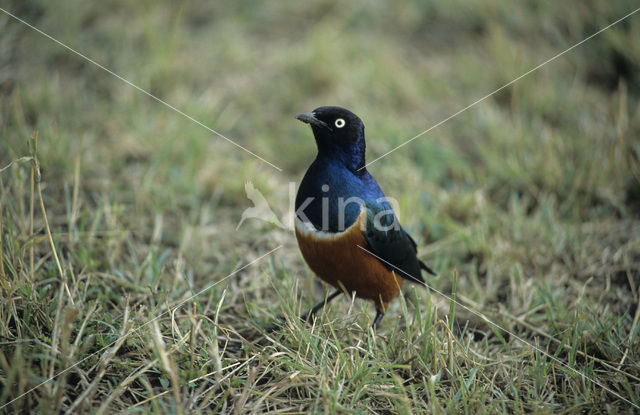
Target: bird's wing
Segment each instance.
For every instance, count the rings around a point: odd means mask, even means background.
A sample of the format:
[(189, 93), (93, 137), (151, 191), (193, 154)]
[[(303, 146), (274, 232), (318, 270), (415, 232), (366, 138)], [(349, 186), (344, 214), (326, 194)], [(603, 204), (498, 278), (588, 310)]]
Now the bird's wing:
[(397, 219), (389, 207), (377, 203), (366, 205), (367, 213), (367, 226), (364, 235), (368, 245), (368, 249), (377, 256), (388, 269), (393, 270), (402, 277), (413, 282), (425, 285), (425, 282), (421, 275), (421, 262), (417, 257), (417, 248), (415, 243), (402, 227), (397, 223)]
[[(419, 260), (420, 267), (428, 273), (434, 276), (438, 275), (429, 267), (423, 261)], [(417, 253), (417, 245), (415, 241), (407, 231), (403, 228), (404, 233), (411, 243), (413, 247), (415, 252)]]

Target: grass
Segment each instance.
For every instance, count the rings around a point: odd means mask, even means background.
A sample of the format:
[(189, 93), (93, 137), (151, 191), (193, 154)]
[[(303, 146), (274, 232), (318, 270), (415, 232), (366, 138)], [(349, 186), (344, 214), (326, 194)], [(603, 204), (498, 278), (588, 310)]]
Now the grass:
[[(298, 182), (315, 154), (311, 132), (292, 117), (321, 105), (338, 104), (354, 110), (366, 123), (370, 161), (635, 9), (634, 2), (471, 2), (341, 3), (333, 1), (215, 4), (109, 0), (95, 4), (70, 1), (7, 1), (1, 6), (283, 169), (281, 173), (7, 16), (0, 13), (0, 400), (3, 412), (178, 413), (222, 412), (543, 413), (634, 413), (629, 401), (640, 406), (640, 161), (640, 15), (633, 16), (368, 167), (388, 194), (400, 201), (399, 217), (419, 242), (420, 254), (440, 275), (428, 281), (434, 291), (408, 286), (393, 304), (376, 333), (369, 329), (374, 313), (371, 305), (358, 300), (336, 299), (313, 325), (304, 325), (295, 318), (325, 294), (302, 260), (291, 232), (254, 220), (235, 228), (248, 202), (243, 183), (251, 180), (282, 218), (289, 210), (289, 182)], [(282, 329), (269, 333), (263, 329), (280, 316), (286, 317)], [(21, 396), (65, 368), (71, 369)], [(506, 332), (473, 313), (480, 312)]]

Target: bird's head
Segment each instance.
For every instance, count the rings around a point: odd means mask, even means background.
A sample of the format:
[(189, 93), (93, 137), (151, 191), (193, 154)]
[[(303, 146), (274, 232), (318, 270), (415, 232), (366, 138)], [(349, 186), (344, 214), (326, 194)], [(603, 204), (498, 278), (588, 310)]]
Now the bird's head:
[(297, 119), (311, 126), (318, 148), (319, 154), (342, 160), (350, 168), (356, 170), (363, 166), (365, 161), (365, 152), (364, 125), (358, 116), (347, 109), (335, 106), (324, 106), (315, 109), (311, 112), (298, 115)]

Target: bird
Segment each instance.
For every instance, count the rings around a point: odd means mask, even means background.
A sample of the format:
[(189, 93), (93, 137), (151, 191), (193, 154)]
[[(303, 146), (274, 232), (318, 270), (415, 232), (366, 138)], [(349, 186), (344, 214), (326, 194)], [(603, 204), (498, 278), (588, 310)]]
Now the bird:
[(311, 126), (317, 148), (317, 155), (307, 170), (299, 186), (295, 201), (294, 229), (299, 248), (305, 261), (316, 276), (337, 289), (300, 318), (306, 321), (342, 292), (367, 300), (373, 301), (376, 311), (373, 328), (378, 326), (386, 311), (390, 301), (398, 295), (404, 280), (426, 286), (422, 271), (435, 276), (435, 272), (417, 257), (417, 243), (401, 225), (391, 205), (375, 179), (366, 169), (365, 154), (366, 149), (364, 124), (359, 117), (347, 109), (336, 106), (322, 106), (310, 112), (297, 115), (296, 119)]
[(280, 221), (269, 205), (266, 199), (259, 190), (256, 189), (251, 181), (245, 182), (245, 191), (248, 199), (252, 201), (254, 205), (253, 207), (246, 208), (241, 215), (241, 219), (236, 228), (236, 232), (245, 220), (250, 218), (257, 219), (274, 224), (279, 227), (284, 229), (286, 228)]

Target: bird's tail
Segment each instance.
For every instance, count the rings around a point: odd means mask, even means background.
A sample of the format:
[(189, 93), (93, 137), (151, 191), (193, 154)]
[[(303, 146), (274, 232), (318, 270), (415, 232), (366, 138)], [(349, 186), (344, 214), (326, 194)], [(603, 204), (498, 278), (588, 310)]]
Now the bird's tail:
[(437, 276), (437, 274), (429, 267), (422, 261), (420, 259), (419, 264), (420, 262), (420, 268), (424, 270), (428, 273), (434, 276)]

